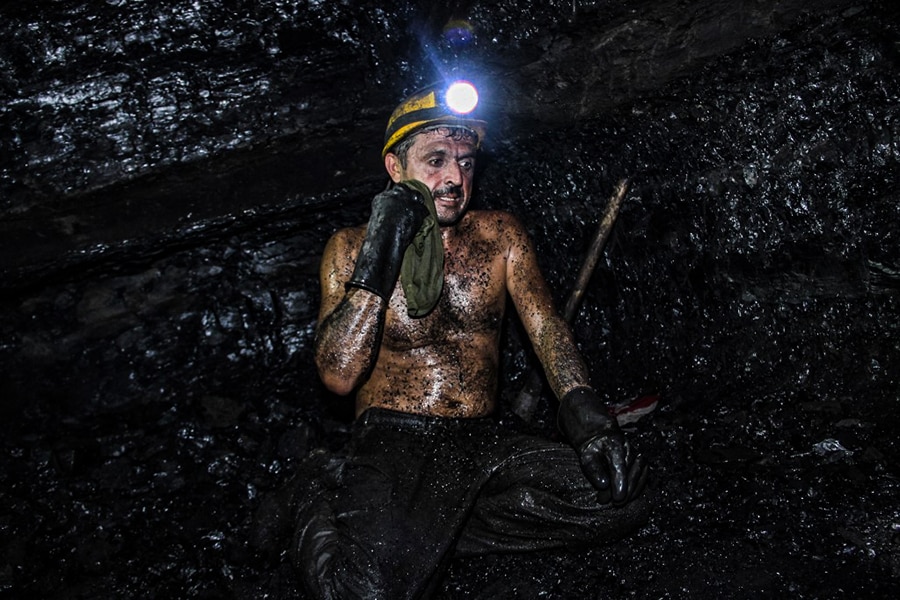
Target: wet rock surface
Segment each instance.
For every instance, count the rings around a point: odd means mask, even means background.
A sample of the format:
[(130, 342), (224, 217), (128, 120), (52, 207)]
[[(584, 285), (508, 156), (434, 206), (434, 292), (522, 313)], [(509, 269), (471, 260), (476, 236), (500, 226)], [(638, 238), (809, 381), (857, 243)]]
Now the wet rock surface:
[[(900, 148), (897, 8), (880, 2), (836, 3), (803, 12), (795, 3), (737, 3), (729, 12), (706, 3), (555, 3), (522, 11), (510, 3), (457, 3), (482, 24), (475, 49), (498, 77), (494, 88), (521, 92), (522, 81), (538, 81), (535, 93), (513, 95), (480, 164), (479, 203), (513, 210), (528, 224), (561, 304), (616, 180), (628, 176), (631, 188), (575, 325), (576, 335), (601, 391), (615, 400), (654, 392), (661, 408), (629, 429), (653, 466), (660, 503), (649, 524), (626, 542), (582, 551), (455, 561), (444, 590), (450, 598), (895, 598), (900, 590), (900, 484), (897, 479), (900, 298), (898, 167)], [(0, 379), (0, 590), (9, 597), (294, 598), (297, 584), (286, 562), (250, 545), (251, 520), (263, 497), (278, 489), (311, 449), (337, 447), (348, 437), (350, 402), (324, 392), (312, 366), (310, 347), (316, 319), (318, 254), (333, 229), (365, 220), (369, 198), (383, 186), (376, 159), (363, 166), (331, 161), (346, 146), (357, 159), (377, 152), (383, 118), (398, 93), (362, 97), (388, 80), (422, 78), (425, 70), (410, 58), (422, 47), (384, 33), (413, 19), (439, 30), (453, 11), (405, 3), (369, 21), (343, 3), (270, 3), (154, 4), (110, 1), (98, 14), (79, 2), (46, 2), (42, 19), (6, 2), (3, 74), (4, 192)], [(143, 121), (96, 116), (119, 130), (114, 147), (97, 147), (83, 107), (114, 113), (141, 95), (113, 92), (115, 55), (145, 88)], [(323, 131), (312, 134), (300, 113), (270, 111), (311, 90), (325, 96), (349, 89), (351, 112), (319, 120), (322, 101), (308, 103)], [(507, 327), (503, 421), (516, 427), (508, 403), (533, 361), (512, 318)], [(65, 65), (81, 73), (80, 84), (112, 91), (69, 103), (48, 95), (71, 87)], [(665, 27), (697, 38), (640, 54)], [(545, 397), (532, 427), (553, 436), (553, 400)], [(176, 101), (154, 104), (161, 86), (154, 75), (170, 83)], [(210, 79), (208, 100), (191, 102), (201, 77)], [(297, 88), (267, 75), (296, 68)], [(94, 25), (130, 15), (121, 29)], [(232, 115), (208, 122), (211, 105)], [(587, 48), (599, 58), (584, 66)]]

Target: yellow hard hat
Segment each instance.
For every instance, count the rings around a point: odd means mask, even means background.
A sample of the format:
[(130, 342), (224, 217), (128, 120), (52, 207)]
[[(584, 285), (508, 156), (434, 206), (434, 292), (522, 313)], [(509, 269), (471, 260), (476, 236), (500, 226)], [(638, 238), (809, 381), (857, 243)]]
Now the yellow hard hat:
[(460, 80), (447, 85), (443, 83), (433, 84), (410, 95), (397, 106), (389, 118), (385, 134), (382, 158), (399, 142), (426, 126), (442, 124), (465, 127), (475, 132), (478, 137), (478, 146), (484, 140), (487, 123), (477, 117), (476, 109), (478, 102), (477, 90), (470, 82)]

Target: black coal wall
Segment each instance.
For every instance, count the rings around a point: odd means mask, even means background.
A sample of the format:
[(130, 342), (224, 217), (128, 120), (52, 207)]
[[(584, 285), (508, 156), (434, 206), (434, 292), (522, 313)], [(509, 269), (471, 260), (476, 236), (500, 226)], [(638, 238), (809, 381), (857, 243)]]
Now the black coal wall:
[[(900, 341), (900, 52), (897, 9), (891, 2), (687, 2), (665, 1), (415, 2), (44, 0), (31, 3), (0, 2), (0, 402), (5, 441), (2, 530), (6, 531), (0, 586), (49, 595), (91, 579), (127, 595), (148, 592), (138, 573), (155, 563), (156, 587), (179, 595), (201, 578), (222, 597), (238, 592), (224, 571), (251, 561), (214, 534), (247, 518), (261, 488), (274, 487), (294, 458), (313, 445), (338, 444), (349, 420), (348, 401), (324, 393), (309, 358), (318, 301), (318, 254), (333, 229), (365, 220), (369, 198), (384, 185), (378, 154), (384, 121), (398, 97), (441, 74), (464, 74), (479, 82), (494, 119), (479, 167), (478, 203), (520, 214), (534, 234), (545, 270), (562, 306), (614, 183), (627, 177), (630, 189), (574, 327), (598, 387), (613, 400), (659, 393), (667, 425), (653, 432), (660, 469), (674, 479), (691, 478), (678, 457), (733, 464), (783, 453), (807, 457), (827, 439), (865, 456), (872, 473), (846, 476), (880, 498), (898, 498), (890, 470), (895, 463)], [(888, 583), (900, 577), (895, 510), (886, 507), (862, 534), (834, 534)], [(532, 362), (511, 319), (504, 375), (508, 397)], [(158, 561), (140, 557), (124, 541), (166, 518), (188, 522), (146, 551)], [(817, 590), (839, 579), (788, 581), (773, 576), (759, 591)], [(226, 494), (220, 513), (204, 514), (203, 496)], [(537, 423), (551, 431), (553, 399), (545, 398)], [(694, 580), (683, 589), (708, 589)]]

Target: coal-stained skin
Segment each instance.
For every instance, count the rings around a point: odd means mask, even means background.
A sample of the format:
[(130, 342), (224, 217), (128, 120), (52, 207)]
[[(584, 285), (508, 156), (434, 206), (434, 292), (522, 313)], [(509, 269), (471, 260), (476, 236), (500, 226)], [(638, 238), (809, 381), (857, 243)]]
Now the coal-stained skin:
[(472, 417), (487, 415), (495, 408), (498, 376), (500, 330), (508, 293), (546, 371), (552, 388), (557, 395), (590, 382), (567, 326), (554, 309), (551, 296), (538, 266), (531, 242), (522, 224), (509, 213), (497, 211), (466, 211), (471, 196), (475, 149), (471, 141), (449, 138), (439, 132), (417, 136), (405, 167), (389, 153), (385, 164), (393, 180), (417, 179), (428, 185), (435, 197), (445, 255), (444, 286), (438, 306), (424, 318), (409, 318), (402, 286), (396, 286), (388, 303), (365, 290), (344, 290), (365, 237), (365, 227), (345, 229), (336, 233), (325, 248), (321, 272), (322, 298), (316, 357), (320, 377), (331, 390), (344, 395), (357, 389), (356, 414), (374, 406), (437, 416)]
[[(455, 226), (444, 232), (445, 254), (445, 284), (439, 304), (430, 314), (417, 320), (408, 316), (402, 286), (396, 286), (383, 321), (362, 316), (354, 308), (383, 302), (367, 292), (353, 290), (323, 321), (318, 343), (319, 371), (342, 370), (359, 383), (369, 371), (359, 357), (375, 356), (374, 366), (357, 393), (357, 412), (377, 406), (418, 413), (448, 416), (482, 416), (494, 410), (498, 371), (499, 337), (508, 290), (538, 353), (551, 367), (548, 373), (555, 389), (566, 390), (586, 382), (585, 368), (562, 321), (545, 313), (552, 306), (547, 288), (537, 268), (533, 249), (520, 222), (508, 213), (489, 211), (471, 211)], [(359, 228), (340, 231), (334, 247), (361, 246), (365, 229)], [(352, 251), (345, 266), (328, 271), (335, 283), (326, 285), (340, 291), (339, 277), (349, 279), (357, 250)], [(338, 320), (346, 328), (339, 331), (330, 326)]]

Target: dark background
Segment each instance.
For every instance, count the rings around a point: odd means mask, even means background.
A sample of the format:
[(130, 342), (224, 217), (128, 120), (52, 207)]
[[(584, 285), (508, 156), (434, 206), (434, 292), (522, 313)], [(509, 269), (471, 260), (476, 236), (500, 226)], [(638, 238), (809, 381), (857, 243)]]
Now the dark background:
[[(288, 598), (296, 584), (287, 565), (248, 543), (252, 512), (312, 448), (338, 446), (346, 437), (350, 403), (321, 389), (310, 355), (318, 300), (317, 265), (322, 246), (334, 228), (366, 220), (370, 197), (385, 185), (378, 152), (387, 115), (401, 96), (440, 76), (465, 75), (478, 83), (492, 122), (479, 167), (478, 204), (515, 211), (528, 225), (562, 306), (613, 185), (626, 176), (632, 184), (574, 328), (599, 390), (614, 401), (658, 393), (661, 407), (630, 430), (654, 466), (660, 503), (650, 523), (629, 541), (579, 552), (456, 561), (444, 590), (451, 598), (894, 598), (900, 590), (900, 484), (897, 480), (900, 353), (900, 106), (898, 12), (894, 2), (649, 0), (447, 2), (38, 0), (0, 5), (0, 585), (10, 598)], [(532, 362), (513, 319), (508, 319), (502, 415)], [(554, 399), (545, 397), (532, 425), (552, 436)]]

